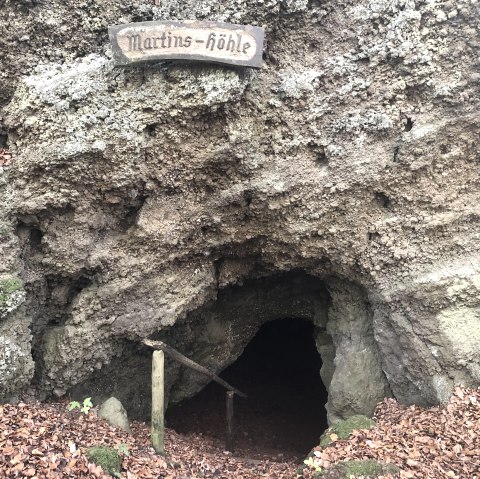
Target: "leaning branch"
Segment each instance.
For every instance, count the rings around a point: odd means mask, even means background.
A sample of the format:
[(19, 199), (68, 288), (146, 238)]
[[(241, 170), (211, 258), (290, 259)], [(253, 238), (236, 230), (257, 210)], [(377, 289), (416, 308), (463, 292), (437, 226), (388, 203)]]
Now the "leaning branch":
[(146, 339), (142, 342), (147, 346), (156, 349), (161, 350), (173, 359), (182, 364), (200, 373), (205, 375), (228, 390), (233, 392), (239, 396), (245, 398), (248, 396), (232, 386), (209, 370), (190, 359), (162, 341), (157, 341)]

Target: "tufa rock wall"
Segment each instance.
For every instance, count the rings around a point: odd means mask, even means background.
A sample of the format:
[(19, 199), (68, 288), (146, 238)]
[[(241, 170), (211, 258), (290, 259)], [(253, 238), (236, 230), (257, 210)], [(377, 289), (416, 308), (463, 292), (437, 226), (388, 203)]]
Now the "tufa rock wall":
[[(137, 345), (141, 337), (167, 335), (186, 349), (216, 314), (221, 332), (230, 319), (220, 313), (224, 296), (244, 283), (282, 277), (290, 280), (290, 301), (304, 304), (309, 286), (295, 287), (302, 275), (322, 283), (320, 316), (310, 307), (305, 314), (318, 326), (317, 345), (325, 363), (321, 374), (330, 391), (328, 409), (330, 420), (370, 411), (376, 401), (390, 392), (402, 402), (429, 405), (446, 400), (454, 383), (479, 384), (480, 305), (479, 224), (479, 5), (476, 0), (428, 1), (315, 1), (165, 1), (157, 8), (146, 1), (127, 1), (118, 6), (106, 1), (45, 0), (41, 2), (6, 0), (0, 10), (0, 49), (6, 52), (0, 71), (1, 132), (15, 160), (1, 171), (0, 243), (4, 260), (0, 267), (0, 281), (22, 278), (0, 318), (0, 397), (11, 398), (33, 380), (40, 393), (60, 395), (99, 376), (108, 390), (130, 382), (121, 370), (126, 361), (147, 372), (148, 354)], [(267, 28), (263, 68), (259, 72), (218, 66), (169, 63), (114, 69), (105, 29), (108, 24), (157, 19), (204, 19), (256, 24)], [(233, 327), (241, 333), (198, 346), (198, 356), (218, 370), (235, 359), (261, 322), (274, 317), (276, 299), (251, 301), (246, 288)], [(184, 377), (171, 365), (171, 397), (177, 400), (198, 390), (200, 379)], [(254, 303), (263, 311), (252, 323), (245, 320)], [(189, 335), (181, 332), (190, 323)]]

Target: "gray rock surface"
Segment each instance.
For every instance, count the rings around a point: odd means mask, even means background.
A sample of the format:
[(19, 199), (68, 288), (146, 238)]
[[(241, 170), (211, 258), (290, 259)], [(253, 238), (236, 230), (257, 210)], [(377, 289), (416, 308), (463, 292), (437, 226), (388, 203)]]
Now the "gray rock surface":
[[(39, 3), (6, 1), (0, 10), (0, 49), (7, 52), (0, 69), (0, 128), (15, 160), (0, 173), (1, 219), (2, 278), (22, 277), (26, 302), (0, 320), (0, 396), (7, 397), (30, 381), (36, 363), (36, 379), (42, 391), (61, 393), (92, 381), (109, 392), (120, 384), (136, 383), (121, 366), (125, 360), (148, 376), (148, 353), (138, 343), (146, 336), (168, 337), (178, 348), (218, 370), (235, 359), (261, 322), (274, 318), (278, 296), (264, 301), (243, 291), (244, 312), (263, 311), (254, 322), (217, 312), (230, 310), (221, 301), (244, 283), (280, 278), (294, 270), (322, 282), (321, 307), (313, 308), (306, 292), (295, 289), (296, 272), (290, 278), (292, 312), (298, 299), (319, 329), (317, 344), (325, 362), (321, 374), (330, 391), (328, 409), (331, 421), (355, 413), (369, 413), (377, 399), (390, 392), (402, 402), (430, 405), (446, 400), (453, 384), (480, 385), (479, 334), (480, 314), (479, 195), (479, 3), (475, 0), (431, 1), (396, 0), (356, 1), (167, 1), (157, 8), (139, 0), (126, 2), (51, 0)], [(263, 25), (267, 33), (264, 68), (258, 72), (214, 66), (167, 63), (127, 69), (114, 69), (106, 37), (106, 24), (153, 19), (197, 18)], [(172, 401), (193, 393), (203, 384), (169, 364)], [(122, 398), (141, 408), (149, 394), (124, 389)]]
[(120, 428), (130, 434), (132, 433), (127, 413), (125, 409), (120, 401), (114, 397), (113, 396), (100, 405), (98, 412), (98, 416), (104, 419), (112, 426)]

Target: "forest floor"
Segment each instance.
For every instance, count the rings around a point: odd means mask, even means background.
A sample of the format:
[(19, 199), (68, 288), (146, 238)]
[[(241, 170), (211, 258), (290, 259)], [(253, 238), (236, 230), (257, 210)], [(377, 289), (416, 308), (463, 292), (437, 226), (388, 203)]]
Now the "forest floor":
[[(259, 448), (239, 449), (232, 454), (224, 451), (222, 439), (191, 433), (183, 436), (171, 430), (166, 431), (166, 457), (157, 456), (151, 446), (148, 425), (133, 421), (131, 435), (108, 425), (93, 413), (67, 412), (65, 403), (51, 403), (26, 402), (0, 405), (0, 478), (92, 478), (103, 479), (107, 477), (100, 468), (88, 462), (86, 448), (95, 445), (108, 445), (118, 450), (122, 457), (122, 479), (195, 479), (199, 478), (274, 479), (313, 478), (315, 471), (311, 466), (299, 471), (304, 458), (272, 451), (262, 452)], [(457, 387), (447, 406), (424, 409), (414, 406), (404, 407), (391, 398), (379, 404), (375, 413), (376, 427), (366, 430), (354, 431), (347, 440), (339, 440), (333, 433), (330, 438), (333, 442), (326, 448), (316, 448), (314, 454), (316, 465), (324, 470), (339, 462), (349, 460), (371, 459), (398, 466), (399, 472), (384, 478), (429, 478), (480, 479), (480, 388), (475, 390)]]

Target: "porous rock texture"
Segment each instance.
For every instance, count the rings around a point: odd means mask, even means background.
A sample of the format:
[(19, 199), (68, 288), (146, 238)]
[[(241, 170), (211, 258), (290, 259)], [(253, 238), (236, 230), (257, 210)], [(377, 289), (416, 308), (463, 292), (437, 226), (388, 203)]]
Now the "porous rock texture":
[[(376, 401), (391, 393), (402, 402), (429, 405), (446, 400), (454, 383), (480, 384), (479, 145), (479, 48), (480, 8), (477, 0), (324, 0), (190, 0), (138, 1), (75, 0), (5, 1), (0, 8), (0, 47), (1, 135), (15, 157), (13, 165), (1, 171), (1, 279), (22, 278), (23, 285), (0, 318), (0, 397), (10, 399), (33, 380), (41, 393), (62, 395), (73, 388), (98, 387), (98, 397), (115, 394), (127, 407), (142, 408), (148, 400), (149, 352), (140, 345), (142, 337), (159, 337), (218, 372), (234, 361), (262, 323), (280, 317), (307, 317), (317, 325), (316, 343), (323, 360), (322, 377), (329, 391), (328, 411), (330, 422), (355, 414), (371, 414)], [(266, 38), (263, 69), (257, 71), (204, 64), (162, 63), (138, 67), (114, 68), (107, 38), (106, 25), (153, 19), (204, 19), (265, 26)], [(197, 391), (206, 381), (167, 362), (170, 397), (174, 402)]]

